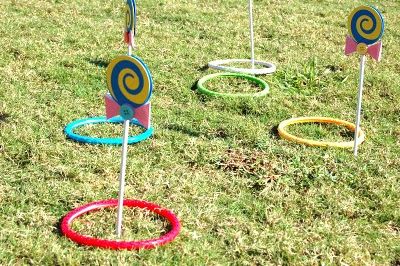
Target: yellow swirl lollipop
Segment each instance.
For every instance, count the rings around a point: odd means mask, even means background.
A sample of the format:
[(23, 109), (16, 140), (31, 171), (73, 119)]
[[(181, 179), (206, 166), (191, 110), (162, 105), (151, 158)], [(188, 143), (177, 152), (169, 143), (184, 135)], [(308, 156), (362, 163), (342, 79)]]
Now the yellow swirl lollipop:
[(133, 34), (136, 35), (136, 4), (134, 0), (126, 0), (125, 13), (125, 31), (128, 32), (132, 32), (133, 30)]
[(381, 39), (384, 32), (384, 22), (382, 14), (375, 7), (363, 5), (353, 10), (348, 19), (348, 28), (350, 36), (358, 43), (363, 43), (367, 45), (371, 45), (376, 43)]
[(153, 87), (152, 77), (148, 68), (140, 58), (133, 56), (122, 55), (111, 61), (107, 69), (107, 84), (111, 95), (116, 102), (121, 106), (127, 104), (135, 108), (139, 107), (147, 103), (151, 96)]

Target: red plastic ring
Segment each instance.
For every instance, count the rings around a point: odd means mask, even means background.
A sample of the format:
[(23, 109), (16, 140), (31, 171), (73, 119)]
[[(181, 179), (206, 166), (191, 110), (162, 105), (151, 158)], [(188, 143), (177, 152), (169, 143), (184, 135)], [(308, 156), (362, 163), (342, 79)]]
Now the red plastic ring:
[(129, 207), (135, 207), (148, 210), (157, 214), (165, 218), (170, 222), (172, 229), (167, 233), (159, 238), (137, 241), (122, 241), (102, 239), (95, 238), (90, 236), (82, 235), (71, 229), (71, 226), (74, 220), (84, 214), (97, 210), (110, 207), (118, 206), (118, 200), (116, 199), (99, 201), (90, 203), (75, 209), (68, 213), (63, 219), (61, 225), (61, 230), (66, 237), (79, 244), (87, 246), (92, 246), (102, 248), (118, 250), (123, 249), (129, 250), (140, 249), (151, 249), (157, 246), (165, 245), (175, 239), (175, 237), (179, 234), (181, 227), (179, 220), (174, 213), (153, 203), (139, 200), (124, 200), (123, 205)]

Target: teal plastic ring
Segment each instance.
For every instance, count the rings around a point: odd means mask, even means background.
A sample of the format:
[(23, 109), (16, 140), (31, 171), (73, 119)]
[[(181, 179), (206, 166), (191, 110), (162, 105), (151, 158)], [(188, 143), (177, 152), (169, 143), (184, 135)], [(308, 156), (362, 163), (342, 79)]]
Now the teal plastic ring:
[[(99, 144), (112, 145), (122, 145), (122, 137), (114, 138), (100, 138), (96, 137), (84, 136), (78, 134), (73, 131), (80, 127), (91, 124), (112, 123), (123, 123), (124, 119), (119, 116), (112, 118), (107, 120), (103, 115), (102, 117), (96, 117), (81, 119), (72, 122), (65, 127), (64, 131), (68, 138), (81, 143), (95, 144), (95, 145)], [(140, 142), (147, 139), (152, 135), (154, 131), (153, 127), (150, 127), (140, 134), (135, 136), (130, 136), (128, 139), (128, 144), (132, 144)], [(143, 127), (136, 119), (132, 120), (131, 119), (131, 123), (138, 126)]]
[[(212, 74), (205, 76), (198, 81), (197, 85), (197, 89), (199, 92), (209, 96), (232, 97), (261, 97), (267, 95), (269, 92), (269, 85), (265, 81), (258, 78), (254, 76), (249, 75), (240, 73), (215, 73), (217, 74)], [(246, 79), (254, 82), (261, 87), (262, 91), (255, 93), (223, 93), (212, 91), (206, 88), (204, 84), (211, 80), (220, 77), (237, 77)]]

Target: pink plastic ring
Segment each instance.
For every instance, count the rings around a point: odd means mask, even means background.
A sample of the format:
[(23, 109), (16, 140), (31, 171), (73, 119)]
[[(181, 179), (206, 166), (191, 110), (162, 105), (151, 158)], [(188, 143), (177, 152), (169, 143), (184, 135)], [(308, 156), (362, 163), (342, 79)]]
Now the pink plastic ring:
[(170, 222), (172, 229), (167, 233), (159, 238), (137, 241), (118, 241), (114, 240), (100, 239), (89, 236), (82, 235), (71, 229), (71, 225), (75, 219), (83, 215), (92, 211), (99, 210), (104, 208), (113, 207), (118, 205), (118, 199), (111, 199), (109, 200), (104, 200), (90, 203), (75, 209), (68, 213), (63, 219), (61, 225), (61, 230), (66, 237), (79, 244), (87, 246), (92, 246), (102, 248), (119, 250), (122, 249), (130, 250), (139, 249), (151, 249), (157, 246), (165, 245), (175, 239), (175, 237), (179, 234), (181, 226), (179, 221), (175, 214), (169, 210), (149, 202), (138, 200), (124, 200), (123, 205), (129, 207), (135, 207), (148, 210), (157, 214), (165, 218)]

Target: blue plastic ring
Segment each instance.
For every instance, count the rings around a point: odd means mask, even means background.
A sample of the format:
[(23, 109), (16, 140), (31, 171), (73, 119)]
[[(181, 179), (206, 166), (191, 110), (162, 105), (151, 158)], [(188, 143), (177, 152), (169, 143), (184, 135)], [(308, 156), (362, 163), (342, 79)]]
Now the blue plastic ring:
[[(91, 124), (110, 123), (122, 123), (125, 121), (119, 116), (115, 117), (107, 120), (103, 115), (102, 117), (95, 117), (76, 120), (72, 122), (65, 127), (64, 131), (68, 138), (81, 143), (95, 144), (116, 145), (122, 145), (122, 137), (116, 138), (101, 138), (86, 136), (84, 136), (74, 133), (75, 129), (83, 126)], [(152, 135), (154, 131), (153, 127), (149, 127), (145, 132), (135, 136), (130, 136), (128, 139), (128, 144), (132, 144), (140, 142), (147, 139)], [(131, 123), (138, 126), (143, 127), (136, 119), (132, 120), (131, 119)]]

